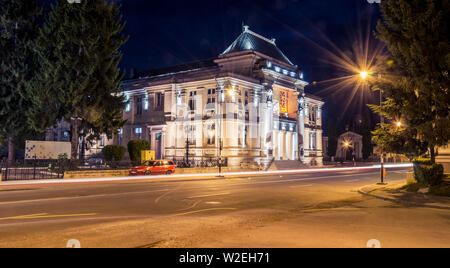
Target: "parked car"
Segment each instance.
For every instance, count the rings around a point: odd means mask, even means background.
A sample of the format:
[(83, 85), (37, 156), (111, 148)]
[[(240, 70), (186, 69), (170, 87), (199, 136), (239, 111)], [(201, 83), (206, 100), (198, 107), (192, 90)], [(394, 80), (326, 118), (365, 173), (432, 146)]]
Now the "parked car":
[(134, 167), (130, 169), (129, 174), (130, 175), (148, 175), (161, 174), (165, 174), (169, 175), (175, 173), (175, 164), (173, 161), (167, 160), (151, 160), (153, 161), (148, 161), (143, 164), (144, 165)]

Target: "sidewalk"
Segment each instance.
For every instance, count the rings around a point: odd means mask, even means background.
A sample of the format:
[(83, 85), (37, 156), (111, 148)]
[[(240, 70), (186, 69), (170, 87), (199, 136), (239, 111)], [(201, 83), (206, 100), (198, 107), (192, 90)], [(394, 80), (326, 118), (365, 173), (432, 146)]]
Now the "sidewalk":
[(400, 189), (407, 184), (405, 183), (394, 182), (386, 185), (370, 185), (364, 186), (358, 189), (358, 192), (363, 195), (374, 197), (376, 198), (399, 203), (412, 206), (420, 206), (425, 207), (442, 209), (446, 209), (450, 210), (450, 198), (446, 197), (441, 197), (418, 193), (410, 192)]

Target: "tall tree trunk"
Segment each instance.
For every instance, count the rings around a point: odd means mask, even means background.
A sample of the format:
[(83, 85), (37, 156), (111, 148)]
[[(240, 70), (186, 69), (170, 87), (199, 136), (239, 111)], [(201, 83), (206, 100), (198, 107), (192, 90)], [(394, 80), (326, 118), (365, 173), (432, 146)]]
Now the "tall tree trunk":
[(73, 159), (78, 159), (79, 140), (78, 129), (78, 125), (79, 119), (77, 118), (72, 118), (71, 121), (72, 134), (71, 137), (71, 150), (72, 148), (71, 157)]
[(9, 138), (8, 136), (8, 166), (14, 166), (15, 164), (15, 150), (14, 137), (10, 136)]
[(82, 136), (83, 134), (82, 138), (81, 149), (80, 155), (80, 159), (84, 161), (85, 157), (86, 145), (86, 137), (83, 133)]
[(436, 158), (435, 152), (435, 148), (432, 144), (430, 147), (430, 154), (431, 162), (434, 163), (435, 163), (435, 156)]

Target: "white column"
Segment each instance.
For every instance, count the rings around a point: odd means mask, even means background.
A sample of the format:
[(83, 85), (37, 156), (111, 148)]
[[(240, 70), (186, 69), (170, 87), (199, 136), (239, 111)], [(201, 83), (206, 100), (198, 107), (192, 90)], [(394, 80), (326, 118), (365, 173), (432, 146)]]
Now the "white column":
[(280, 133), (281, 138), (280, 139), (281, 159), (284, 160), (286, 159), (286, 131), (281, 131), (281, 135)]
[(280, 145), (279, 138), (279, 132), (278, 130), (274, 130), (273, 133), (273, 151), (275, 160), (280, 160), (280, 150), (279, 143)]
[(298, 134), (294, 132), (293, 135), (292, 142), (293, 140), (292, 145), (292, 152), (293, 152), (292, 156), (292, 160), (297, 160), (298, 153), (297, 149), (298, 151)]

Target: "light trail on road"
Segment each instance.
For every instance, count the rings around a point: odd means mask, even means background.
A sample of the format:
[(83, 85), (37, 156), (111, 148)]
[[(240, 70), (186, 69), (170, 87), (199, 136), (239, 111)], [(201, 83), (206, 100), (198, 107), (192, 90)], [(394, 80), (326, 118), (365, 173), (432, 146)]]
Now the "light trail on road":
[[(166, 179), (189, 178), (209, 177), (230, 176), (260, 176), (280, 174), (298, 174), (307, 173), (330, 172), (369, 170), (380, 169), (381, 165), (374, 165), (372, 166), (353, 167), (337, 168), (330, 168), (308, 169), (288, 170), (266, 171), (244, 172), (215, 173), (199, 174), (182, 174), (150, 176), (119, 177), (99, 178), (74, 179), (60, 180), (50, 180), (28, 181), (16, 181), (0, 182), (0, 186), (15, 185), (47, 184), (79, 183), (98, 182), (132, 181), (150, 179), (154, 180), (157, 179)], [(384, 165), (384, 168), (400, 168), (413, 167), (413, 163), (408, 163), (406, 164), (392, 164)]]

